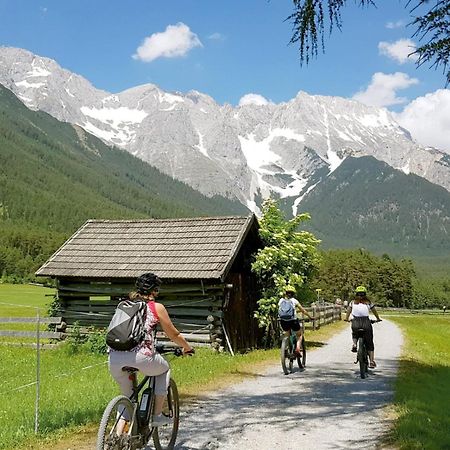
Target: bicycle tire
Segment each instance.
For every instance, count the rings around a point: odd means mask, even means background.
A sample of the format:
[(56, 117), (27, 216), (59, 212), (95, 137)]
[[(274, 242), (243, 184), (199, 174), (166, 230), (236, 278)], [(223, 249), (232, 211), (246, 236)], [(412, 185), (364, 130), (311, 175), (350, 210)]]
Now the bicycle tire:
[(300, 370), (306, 367), (306, 348), (304, 336), (302, 336), (301, 348), (302, 350), (302, 355), (301, 357), (297, 357), (297, 362)]
[(170, 379), (167, 397), (167, 403), (166, 408), (165, 414), (173, 418), (173, 423), (170, 425), (166, 425), (155, 428), (153, 432), (153, 440), (156, 450), (171, 450), (174, 448), (177, 436), (179, 425), (179, 398), (177, 386), (174, 380)]
[(367, 353), (365, 347), (364, 340), (361, 336), (358, 340), (358, 346), (357, 357), (359, 364), (360, 372), (360, 376), (362, 379), (366, 378), (367, 366), (366, 362), (367, 358)]
[(129, 433), (124, 433), (119, 436), (116, 433), (116, 428), (118, 423), (118, 419), (121, 413), (118, 412), (122, 410), (127, 412), (130, 419), (133, 417), (134, 411), (134, 406), (128, 397), (122, 395), (116, 397), (111, 400), (105, 409), (100, 423), (97, 438), (97, 443), (96, 450), (131, 450), (131, 437)]
[(284, 337), (281, 344), (280, 356), (281, 358), (281, 363), (284, 374), (286, 375), (290, 373), (291, 369), (289, 369), (291, 362), (289, 357), (290, 349), (290, 337)]

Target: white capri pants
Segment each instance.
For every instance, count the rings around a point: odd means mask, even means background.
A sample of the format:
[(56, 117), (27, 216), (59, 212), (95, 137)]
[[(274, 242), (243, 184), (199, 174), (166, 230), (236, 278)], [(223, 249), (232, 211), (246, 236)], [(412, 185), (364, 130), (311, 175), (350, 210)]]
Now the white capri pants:
[(130, 397), (132, 393), (132, 382), (129, 377), (129, 373), (121, 369), (124, 367), (132, 367), (136, 368), (145, 375), (151, 376), (155, 376), (155, 395), (166, 395), (170, 380), (170, 368), (168, 363), (160, 354), (155, 352), (153, 355), (149, 356), (141, 352), (123, 351), (110, 351), (109, 356), (109, 369), (112, 376), (119, 385), (123, 395)]

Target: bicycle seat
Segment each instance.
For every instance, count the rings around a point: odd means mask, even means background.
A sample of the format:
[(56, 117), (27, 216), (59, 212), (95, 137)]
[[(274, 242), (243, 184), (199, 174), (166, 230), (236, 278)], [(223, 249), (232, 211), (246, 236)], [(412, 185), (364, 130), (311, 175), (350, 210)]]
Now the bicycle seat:
[(139, 371), (140, 370), (134, 367), (132, 367), (124, 366), (126, 367), (122, 367), (122, 371), (125, 371), (130, 373), (134, 373)]

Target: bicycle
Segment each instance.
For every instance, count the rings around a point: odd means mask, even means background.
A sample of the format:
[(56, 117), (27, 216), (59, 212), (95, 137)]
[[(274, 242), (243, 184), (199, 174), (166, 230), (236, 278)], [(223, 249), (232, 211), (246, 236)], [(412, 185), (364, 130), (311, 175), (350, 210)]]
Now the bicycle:
[[(354, 364), (359, 364), (360, 376), (363, 379), (365, 379), (368, 373), (369, 365), (368, 351), (367, 351), (364, 338), (366, 330), (360, 327), (357, 331), (357, 358)], [(372, 324), (378, 322), (378, 320), (369, 320)]]
[[(306, 365), (306, 346), (305, 344), (304, 333), (302, 335), (302, 339), (301, 346), (302, 352), (301, 356), (295, 352), (297, 342), (297, 338), (296, 333), (292, 330), (290, 330), (290, 336), (285, 336), (282, 340), (280, 352), (282, 369), (285, 375), (293, 372), (293, 367), (295, 359), (300, 370), (304, 369)], [(302, 319), (301, 322), (305, 322)]]
[[(173, 419), (171, 424), (157, 427), (151, 427), (150, 423), (153, 412), (155, 398), (154, 393), (155, 376), (145, 376), (139, 384), (137, 377), (138, 369), (130, 367), (125, 367), (121, 370), (127, 371), (133, 384), (133, 392), (130, 398), (121, 394), (111, 400), (104, 411), (99, 427), (96, 450), (134, 450), (146, 447), (152, 437), (156, 450), (169, 450), (174, 448), (179, 426), (179, 396), (175, 381), (170, 379), (164, 415)], [(182, 356), (183, 352), (181, 348), (167, 347), (161, 344), (157, 344), (156, 351), (161, 354), (171, 353), (177, 356)]]

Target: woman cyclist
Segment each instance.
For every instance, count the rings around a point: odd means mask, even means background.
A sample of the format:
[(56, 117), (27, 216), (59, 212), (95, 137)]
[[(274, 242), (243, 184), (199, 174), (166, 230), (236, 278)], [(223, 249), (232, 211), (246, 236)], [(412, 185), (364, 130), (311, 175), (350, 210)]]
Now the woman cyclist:
[[(303, 325), (297, 317), (297, 310), (298, 310), (312, 320), (313, 318), (299, 302), (294, 296), (295, 292), (295, 288), (291, 286), (287, 286), (285, 289), (285, 296), (279, 300), (278, 304), (279, 310), (280, 325), (286, 336), (290, 336), (291, 330), (296, 333), (297, 339), (295, 353), (302, 355), (302, 349), (301, 345), (303, 332)], [(287, 304), (285, 311), (288, 316), (283, 316), (282, 312), (285, 307), (284, 304)]]
[(376, 321), (381, 321), (381, 320), (375, 307), (370, 301), (367, 296), (367, 291), (366, 287), (361, 285), (355, 289), (355, 299), (349, 304), (344, 321), (349, 321), (350, 313), (353, 317), (352, 324), (352, 335), (353, 343), (351, 351), (356, 353), (357, 349), (358, 329), (365, 329), (364, 337), (370, 363), (369, 368), (375, 368), (376, 364), (374, 356), (373, 328), (368, 315), (372, 312), (378, 320)]
[[(133, 367), (139, 369), (144, 375), (155, 376), (155, 404), (154, 415), (151, 426), (155, 427), (170, 423), (171, 419), (162, 414), (164, 400), (167, 394), (170, 378), (170, 368), (168, 363), (155, 349), (155, 341), (156, 327), (158, 322), (168, 338), (181, 347), (184, 354), (193, 354), (194, 351), (184, 338), (172, 323), (166, 309), (162, 304), (155, 301), (159, 291), (161, 281), (154, 273), (145, 273), (138, 277), (135, 284), (136, 290), (129, 295), (131, 300), (147, 302), (147, 306), (145, 322), (146, 334), (144, 340), (134, 348), (128, 351), (120, 351), (109, 348), (109, 369), (113, 377), (120, 387), (122, 394), (130, 397), (132, 393), (132, 382), (127, 371), (121, 370), (125, 367)], [(122, 428), (126, 424), (123, 420)]]

